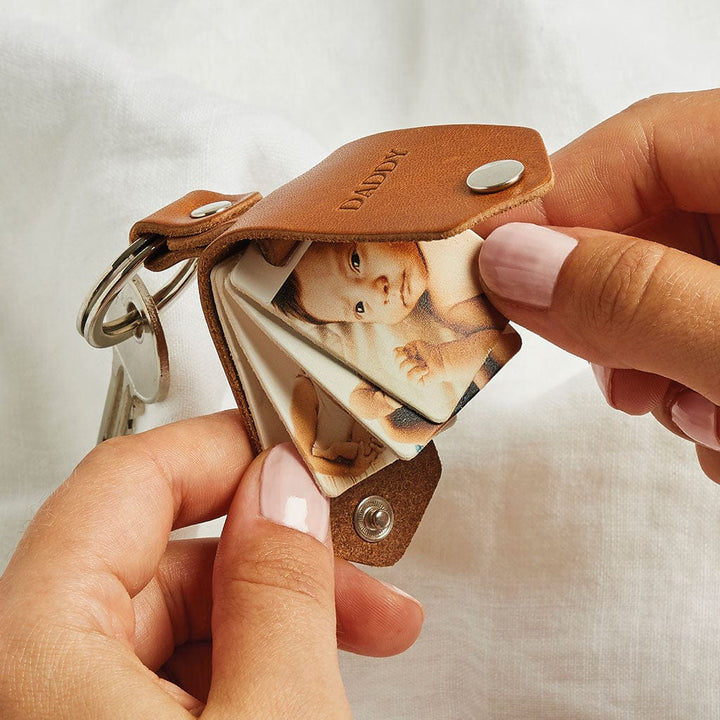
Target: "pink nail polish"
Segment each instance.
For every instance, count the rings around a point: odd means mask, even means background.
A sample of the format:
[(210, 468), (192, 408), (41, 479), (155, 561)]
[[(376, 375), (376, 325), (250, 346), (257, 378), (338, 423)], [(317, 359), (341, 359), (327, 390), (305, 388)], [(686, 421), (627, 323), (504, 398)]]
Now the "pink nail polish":
[(591, 363), (591, 367), (596, 380), (608, 404), (613, 406), (612, 399), (612, 368), (607, 367)]
[(700, 444), (714, 450), (720, 450), (720, 438), (718, 434), (718, 407), (699, 394), (691, 390), (686, 390), (679, 394), (671, 408), (672, 419), (676, 426), (690, 438)]
[(577, 246), (577, 241), (572, 237), (548, 228), (526, 223), (509, 223), (494, 230), (485, 240), (480, 251), (479, 263), (481, 276), (488, 289), (502, 298), (539, 308), (546, 308), (550, 306), (559, 271), (568, 255)]
[(273, 522), (312, 535), (323, 543), (327, 539), (329, 527), (329, 501), (319, 491), (312, 477), (295, 447), (290, 443), (284, 443), (273, 448), (266, 457), (261, 470), (260, 489), (260, 512), (264, 517)]

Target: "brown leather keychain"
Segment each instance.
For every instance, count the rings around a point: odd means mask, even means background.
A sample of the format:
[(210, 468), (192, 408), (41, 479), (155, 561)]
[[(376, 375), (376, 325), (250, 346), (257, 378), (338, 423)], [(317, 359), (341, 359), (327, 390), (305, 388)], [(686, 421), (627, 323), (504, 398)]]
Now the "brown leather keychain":
[[(552, 171), (539, 133), (526, 128), (479, 125), (451, 125), (398, 130), (362, 138), (338, 149), (314, 168), (263, 198), (257, 193), (225, 195), (208, 191), (194, 191), (132, 226), (130, 242), (152, 245), (142, 262), (149, 270), (162, 270), (197, 257), (200, 296), (207, 323), (256, 452), (287, 434), (316, 468), (320, 486), (330, 494), (333, 540), (337, 555), (371, 565), (393, 565), (406, 550), (440, 478), (441, 466), (432, 438), (435, 426), (444, 427), (468, 398), (462, 391), (469, 376), (457, 370), (455, 387), (443, 373), (455, 357), (489, 339), (469, 373), (484, 370), (488, 380), (518, 346), (511, 328), (487, 303), (479, 289), (463, 299), (457, 278), (437, 276), (453, 267), (454, 252), (461, 259), (482, 241), (469, 230), (482, 220), (545, 194), (552, 186)], [(388, 405), (388, 416), (403, 417), (395, 436), (374, 433), (361, 403), (345, 430), (339, 429), (349, 402), (338, 388), (355, 378), (356, 400)], [(397, 336), (398, 372), (378, 370), (356, 339), (388, 349)], [(428, 428), (421, 443), (393, 442), (407, 429), (410, 416), (415, 427)], [(400, 331), (423, 315), (436, 323), (421, 337)], [(348, 286), (378, 293), (371, 300), (344, 292), (343, 277)], [(321, 442), (319, 428), (323, 423), (341, 434), (331, 442)], [(468, 310), (479, 312), (476, 329), (466, 330)], [(444, 405), (435, 401), (441, 386), (448, 398)], [(325, 408), (334, 408), (333, 422), (323, 420)], [(303, 446), (300, 436), (311, 425), (312, 432)], [(290, 297), (290, 305), (278, 302), (279, 294)], [(298, 398), (305, 398), (299, 410), (291, 405)], [(458, 294), (460, 303), (442, 300)], [(335, 482), (327, 491), (322, 478)], [(375, 331), (382, 324), (386, 339)]]

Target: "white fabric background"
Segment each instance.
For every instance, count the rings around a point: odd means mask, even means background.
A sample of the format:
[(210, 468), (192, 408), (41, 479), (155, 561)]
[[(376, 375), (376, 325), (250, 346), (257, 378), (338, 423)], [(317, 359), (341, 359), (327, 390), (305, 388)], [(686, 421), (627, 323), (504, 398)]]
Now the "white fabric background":
[[(715, 0), (606, 0), (600, 4), (562, 0), (379, 2), (360, 3), (158, 0), (0, 0), (0, 197), (3, 269), (0, 291), (0, 567), (5, 563), (33, 511), (93, 445), (109, 373), (110, 353), (93, 350), (74, 332), (76, 310), (99, 273), (122, 249), (131, 223), (192, 189), (269, 192), (353, 137), (402, 126), (455, 122), (521, 124), (538, 128), (552, 151), (636, 99), (658, 92), (713, 87), (720, 76), (720, 11)], [(417, 644), (402, 657), (380, 660), (342, 656), (344, 676), (357, 717), (539, 719), (714, 718), (720, 713), (719, 667), (720, 633), (720, 490), (700, 474), (691, 445), (666, 433), (650, 418), (627, 418), (606, 407), (585, 363), (525, 333), (525, 349), (461, 415), (455, 428), (437, 443), (446, 467), (439, 490), (405, 559), (378, 575), (416, 595), (426, 605), (426, 626)], [(144, 427), (228, 406), (232, 402), (192, 291), (162, 316), (171, 343), (172, 391), (167, 401), (146, 411)]]

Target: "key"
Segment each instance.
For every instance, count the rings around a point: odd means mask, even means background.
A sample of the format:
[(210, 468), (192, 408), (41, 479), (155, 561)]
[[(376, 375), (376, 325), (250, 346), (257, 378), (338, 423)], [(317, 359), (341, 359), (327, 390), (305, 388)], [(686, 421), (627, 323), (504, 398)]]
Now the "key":
[(136, 419), (143, 413), (145, 405), (162, 400), (166, 397), (169, 385), (169, 366), (167, 345), (155, 303), (142, 280), (134, 275), (125, 285), (109, 308), (107, 315), (111, 320), (122, 316), (129, 312), (139, 312), (142, 321), (132, 336), (113, 347), (113, 359), (111, 375), (98, 438), (98, 443), (112, 437), (130, 434), (134, 431)]

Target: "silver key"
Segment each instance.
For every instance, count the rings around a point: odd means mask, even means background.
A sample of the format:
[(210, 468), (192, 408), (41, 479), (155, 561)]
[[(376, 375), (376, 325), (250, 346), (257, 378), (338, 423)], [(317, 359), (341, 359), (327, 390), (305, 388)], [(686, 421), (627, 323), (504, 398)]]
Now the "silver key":
[(98, 443), (112, 437), (133, 433), (136, 419), (144, 410), (145, 405), (162, 400), (166, 397), (169, 385), (169, 366), (167, 345), (155, 303), (142, 280), (136, 275), (127, 282), (112, 303), (106, 316), (110, 319), (122, 317), (130, 312), (138, 312), (142, 322), (131, 337), (113, 346), (113, 359), (111, 376), (98, 438)]

